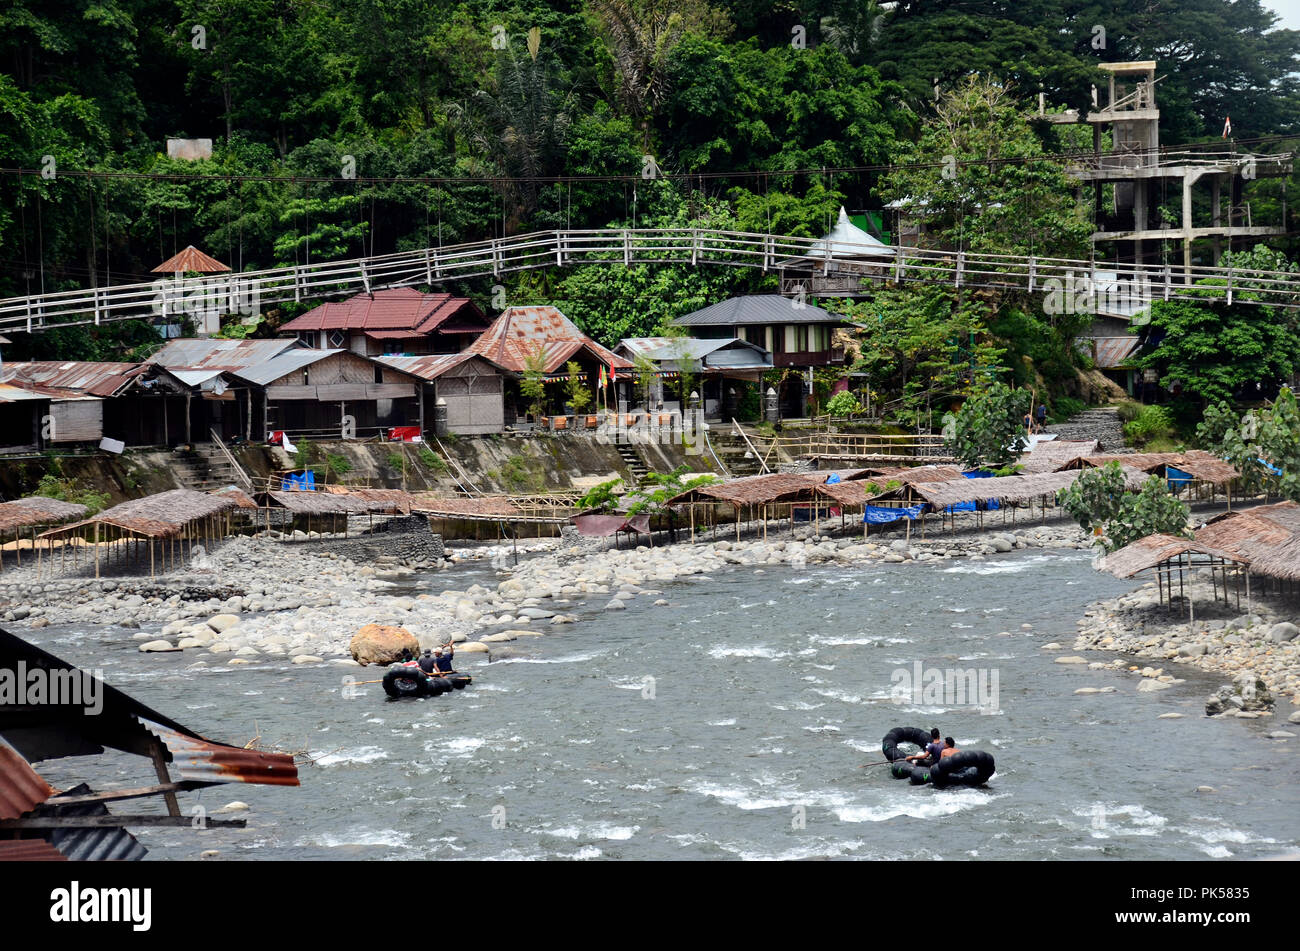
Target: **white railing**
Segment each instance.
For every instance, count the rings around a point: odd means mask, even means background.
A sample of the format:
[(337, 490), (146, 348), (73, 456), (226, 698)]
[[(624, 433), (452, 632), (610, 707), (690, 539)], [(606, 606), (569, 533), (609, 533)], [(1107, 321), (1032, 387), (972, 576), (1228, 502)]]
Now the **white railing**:
[[(229, 303), (260, 305), (280, 301), (310, 299), (376, 288), (425, 284), (541, 268), (587, 264), (679, 263), (762, 268), (784, 267), (824, 271), (827, 263), (825, 240), (752, 233), (690, 229), (599, 229), (543, 232), (465, 244), (210, 277), (131, 284), (0, 299), (0, 330), (39, 331), (59, 326), (210, 312), (240, 312)], [(1234, 269), (1200, 266), (1180, 268), (896, 247), (894, 259), (863, 279), (879, 283), (936, 282), (971, 287), (1000, 287), (1042, 292), (1047, 281), (1080, 281), (1103, 268), (1113, 279), (1142, 285), (1157, 299), (1205, 294), (1191, 286), (1202, 280), (1218, 280), (1240, 291), (1245, 274)], [(1283, 272), (1252, 272), (1248, 275), (1255, 302), (1300, 307), (1300, 276)], [(880, 259), (880, 246), (863, 246), (862, 257)], [(836, 256), (851, 256), (851, 249), (838, 242)]]

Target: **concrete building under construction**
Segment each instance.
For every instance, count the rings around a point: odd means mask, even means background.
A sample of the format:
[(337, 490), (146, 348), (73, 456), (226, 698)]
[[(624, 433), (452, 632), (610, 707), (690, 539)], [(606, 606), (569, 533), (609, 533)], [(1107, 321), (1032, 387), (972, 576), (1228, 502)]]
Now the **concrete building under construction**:
[[(1253, 245), (1257, 240), (1285, 234), (1285, 203), (1279, 221), (1268, 223), (1256, 220), (1247, 193), (1251, 182), (1259, 178), (1288, 176), (1292, 168), (1292, 153), (1256, 154), (1238, 149), (1226, 135), (1222, 145), (1161, 151), (1155, 60), (1100, 64), (1109, 76), (1104, 105), (1095, 105), (1083, 120), (1093, 127), (1094, 152), (1073, 161), (1067, 170), (1072, 177), (1093, 185), (1096, 229), (1092, 237), (1101, 257), (1120, 263), (1171, 265), (1190, 271), (1194, 255), (1208, 253), (1210, 260), (1200, 262), (1217, 265), (1223, 251)], [(1181, 262), (1163, 259), (1165, 241), (1181, 243)], [(1111, 133), (1110, 150), (1103, 151), (1105, 128)]]

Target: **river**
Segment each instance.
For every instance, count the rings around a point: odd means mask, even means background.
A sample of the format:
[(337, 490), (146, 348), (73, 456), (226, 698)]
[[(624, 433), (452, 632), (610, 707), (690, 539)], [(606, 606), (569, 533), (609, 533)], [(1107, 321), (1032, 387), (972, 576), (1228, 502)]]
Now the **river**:
[[(250, 804), (246, 830), (153, 829), (138, 833), (153, 859), (187, 859), (214, 848), (218, 859), (921, 859), (1186, 859), (1259, 857), (1300, 848), (1300, 762), (1293, 742), (1265, 738), (1291, 709), (1271, 719), (1211, 721), (1202, 716), (1204, 697), (1222, 681), (1179, 664), (1166, 667), (1187, 682), (1156, 693), (1137, 693), (1135, 675), (1055, 664), (1047, 640), (1069, 644), (1086, 604), (1133, 587), (1092, 570), (1087, 553), (1027, 551), (978, 562), (733, 570), (672, 585), (663, 594), (671, 606), (654, 608), (644, 596), (623, 612), (602, 612), (604, 596), (576, 610), (583, 621), (510, 646), (524, 656), (488, 664), (477, 654), (459, 658), (476, 682), (464, 692), (420, 700), (388, 701), (378, 684), (346, 690), (344, 680), (374, 680), (376, 668), (294, 667), (282, 661), (188, 671), (192, 655), (138, 653), (130, 630), (49, 629), (25, 634), (66, 660), (101, 669), (109, 682), (212, 739), (310, 751), (316, 762), (301, 769), (302, 788), (225, 785), (182, 795), (183, 806), (215, 810), (236, 798)], [(961, 747), (985, 749), (997, 757), (998, 771), (986, 788), (938, 790), (892, 779), (880, 766), (880, 737), (893, 725), (937, 726)], [(54, 783), (148, 783), (150, 769), (140, 758), (114, 755), (45, 762), (39, 768)], [(947, 696), (893, 696), (917, 669), (975, 671), (984, 707)], [(430, 590), (494, 581), (491, 571), (472, 566), (429, 578)], [(1114, 693), (1075, 695), (1084, 686), (1118, 688)]]

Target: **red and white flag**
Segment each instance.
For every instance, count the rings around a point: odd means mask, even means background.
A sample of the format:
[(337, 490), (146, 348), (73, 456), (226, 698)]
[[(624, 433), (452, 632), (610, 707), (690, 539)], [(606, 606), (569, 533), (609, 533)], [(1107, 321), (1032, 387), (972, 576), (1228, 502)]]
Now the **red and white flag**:
[(1225, 118), (1225, 123), (1221, 138), (1226, 139), (1231, 134), (1232, 130), (1230, 116)]

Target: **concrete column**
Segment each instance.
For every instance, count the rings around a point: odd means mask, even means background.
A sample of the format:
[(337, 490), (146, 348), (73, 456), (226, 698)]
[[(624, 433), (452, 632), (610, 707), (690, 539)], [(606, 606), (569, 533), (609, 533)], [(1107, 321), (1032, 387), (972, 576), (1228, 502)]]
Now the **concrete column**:
[(435, 433), (440, 438), (448, 435), (448, 412), (446, 402), (444, 398), (440, 397), (436, 400), (434, 415)]
[(779, 403), (776, 389), (770, 386), (766, 392), (765, 405), (765, 419), (769, 422), (774, 423), (779, 421)]
[[(1212, 226), (1216, 228), (1221, 227), (1221, 181), (1219, 175), (1214, 175), (1211, 179), (1212, 211)], [(1218, 266), (1221, 254), (1221, 245), (1220, 238), (1217, 234), (1212, 237), (1212, 262), (1214, 266)]]
[(1192, 237), (1192, 187), (1195, 181), (1190, 175), (1184, 177), (1182, 191), (1182, 217), (1184, 272), (1185, 270), (1184, 283), (1190, 284)]

